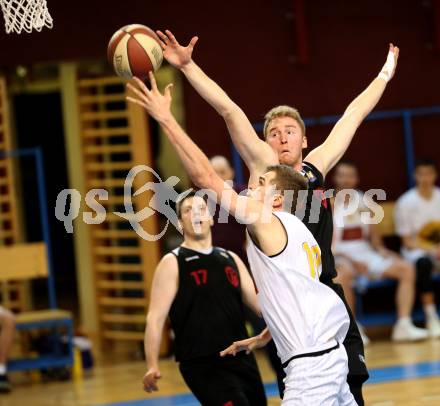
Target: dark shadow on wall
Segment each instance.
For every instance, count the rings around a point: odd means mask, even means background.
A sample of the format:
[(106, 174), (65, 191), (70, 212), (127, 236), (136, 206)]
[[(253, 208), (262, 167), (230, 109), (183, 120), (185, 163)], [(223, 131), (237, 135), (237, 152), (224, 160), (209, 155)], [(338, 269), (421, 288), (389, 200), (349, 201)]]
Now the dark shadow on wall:
[[(19, 94), (14, 97), (14, 108), (15, 124), (18, 148), (24, 148), (41, 147), (43, 152), (48, 214), (52, 246), (52, 251), (58, 307), (71, 310), (77, 315), (78, 309), (73, 236), (65, 231), (63, 223), (57, 220), (54, 213), (57, 195), (63, 189), (68, 187), (68, 181), (62, 117), (61, 98), (60, 93)], [(40, 220), (40, 208), (38, 202), (38, 191), (34, 159), (28, 158), (20, 159), (21, 194), (19, 198), (22, 202), (26, 240), (30, 242), (42, 240), (42, 232)], [(32, 282), (32, 290), (35, 308), (39, 308), (48, 306), (46, 280), (37, 280)]]

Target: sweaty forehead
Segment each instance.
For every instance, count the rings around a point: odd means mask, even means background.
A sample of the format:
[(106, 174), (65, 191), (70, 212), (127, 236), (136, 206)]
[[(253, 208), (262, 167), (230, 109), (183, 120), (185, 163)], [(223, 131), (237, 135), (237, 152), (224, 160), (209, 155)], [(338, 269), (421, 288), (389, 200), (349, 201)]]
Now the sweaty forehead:
[(185, 200), (184, 201), (182, 204), (182, 209), (190, 208), (195, 207), (202, 207), (206, 206), (206, 202), (205, 201), (202, 197), (198, 196), (194, 196)]
[(269, 127), (269, 132), (274, 130), (277, 129), (281, 129), (287, 127), (292, 127), (299, 128), (299, 124), (298, 123), (294, 118), (286, 116), (282, 116), (284, 117), (277, 117), (272, 120), (271, 121)]
[(432, 173), (436, 172), (436, 168), (434, 166), (426, 165), (420, 165), (416, 168), (416, 172), (423, 173)]

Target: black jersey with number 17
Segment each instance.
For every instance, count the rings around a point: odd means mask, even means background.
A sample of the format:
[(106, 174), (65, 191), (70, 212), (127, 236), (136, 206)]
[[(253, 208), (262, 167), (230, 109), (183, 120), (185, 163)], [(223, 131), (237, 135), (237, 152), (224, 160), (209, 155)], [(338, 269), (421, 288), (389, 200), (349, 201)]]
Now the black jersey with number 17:
[(322, 283), (329, 284), (337, 275), (335, 268), (334, 258), (331, 250), (333, 234), (333, 225), (332, 210), (329, 198), (324, 197), (324, 178), (321, 172), (314, 166), (307, 162), (303, 162), (301, 173), (305, 176), (308, 181), (308, 189), (309, 191), (303, 221), (315, 238), (319, 245), (321, 250), (322, 268), (320, 279)]
[(187, 361), (205, 357), (218, 356), (220, 351), (226, 348), (233, 342), (248, 338), (245, 326), (244, 309), (242, 298), (240, 275), (235, 261), (228, 251), (214, 246), (212, 251), (206, 254), (181, 246), (172, 252), (177, 257), (179, 273), (179, 287), (169, 313), (172, 327), (175, 334), (175, 355), (177, 361)]

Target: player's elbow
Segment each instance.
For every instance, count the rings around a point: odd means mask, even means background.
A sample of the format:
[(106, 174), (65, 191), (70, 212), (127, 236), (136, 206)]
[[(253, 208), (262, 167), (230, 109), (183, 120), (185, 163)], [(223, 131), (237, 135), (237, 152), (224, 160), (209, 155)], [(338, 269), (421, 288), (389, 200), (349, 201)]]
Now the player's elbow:
[(206, 170), (201, 170), (196, 173), (192, 176), (192, 180), (197, 187), (207, 189), (212, 189), (214, 181), (215, 173), (212, 168), (206, 168)]
[(148, 312), (146, 319), (146, 324), (148, 328), (152, 329), (160, 327), (161, 323), (162, 323), (162, 319), (165, 320), (165, 317), (161, 317), (161, 315), (156, 312), (150, 312), (152, 311)]
[(219, 113), (223, 118), (226, 122), (233, 119), (233, 118), (240, 109), (232, 100), (229, 100), (227, 104), (226, 102), (219, 111)]
[(366, 108), (363, 106), (349, 106), (345, 111), (341, 119), (342, 120), (349, 123), (357, 128), (360, 124), (366, 117), (369, 113), (370, 113), (371, 109)]

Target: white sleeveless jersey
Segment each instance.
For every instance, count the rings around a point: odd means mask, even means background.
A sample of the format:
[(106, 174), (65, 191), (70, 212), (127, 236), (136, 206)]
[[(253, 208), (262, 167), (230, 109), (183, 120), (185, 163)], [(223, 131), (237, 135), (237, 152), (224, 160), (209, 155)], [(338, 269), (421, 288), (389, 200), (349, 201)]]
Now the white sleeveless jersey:
[(287, 244), (281, 253), (273, 257), (266, 256), (248, 236), (247, 254), (251, 269), (258, 291), (258, 298), (264, 319), (276, 345), (279, 357), (283, 363), (293, 356), (323, 350), (343, 341), (348, 330), (349, 322), (349, 317), (344, 304), (334, 291), (319, 281), (321, 269), (320, 249), (312, 234), (302, 222), (292, 214), (284, 212), (275, 212), (287, 232)]

